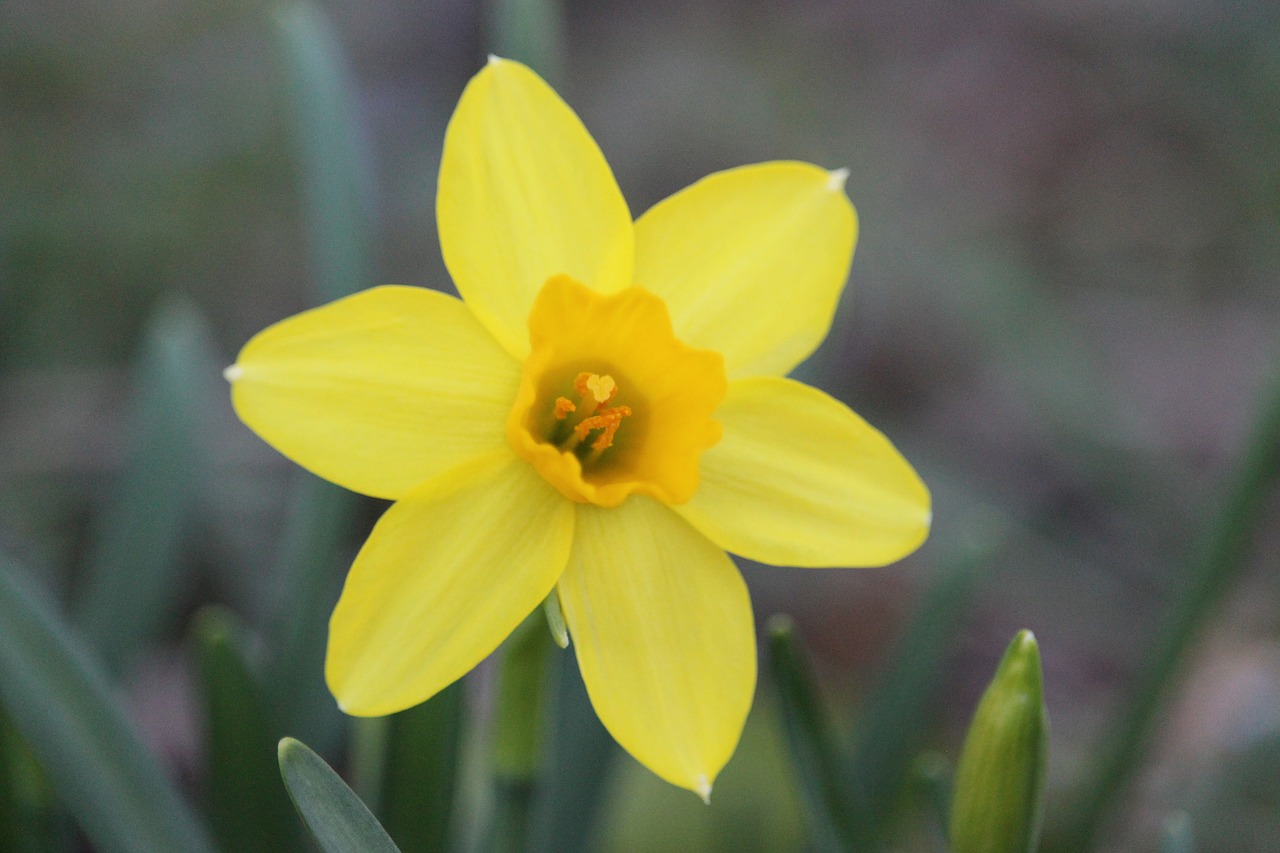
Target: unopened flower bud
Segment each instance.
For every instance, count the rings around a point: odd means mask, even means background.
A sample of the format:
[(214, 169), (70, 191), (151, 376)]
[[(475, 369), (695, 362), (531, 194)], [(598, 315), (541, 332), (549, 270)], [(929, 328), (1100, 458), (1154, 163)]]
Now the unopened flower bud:
[(949, 831), (953, 853), (1030, 853), (1036, 849), (1041, 827), (1047, 760), (1048, 723), (1043, 701), (1041, 665), (1036, 640), (1031, 632), (1023, 629), (1012, 641), (978, 706), (969, 729), (957, 770)]

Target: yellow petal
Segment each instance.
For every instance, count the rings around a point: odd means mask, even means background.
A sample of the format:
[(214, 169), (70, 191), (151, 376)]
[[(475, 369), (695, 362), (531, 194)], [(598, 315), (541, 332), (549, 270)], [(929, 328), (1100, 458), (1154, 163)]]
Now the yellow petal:
[(660, 503), (637, 494), (615, 509), (580, 504), (572, 556), (558, 588), (562, 607), (590, 699), (604, 725), (624, 748), (663, 779), (705, 796), (737, 744), (754, 693), (756, 660), (752, 610), (745, 584), (729, 557)]
[(844, 171), (830, 172), (806, 163), (771, 162), (715, 173), (654, 206), (636, 222), (635, 282), (666, 299), (677, 336), (691, 346), (723, 352), (730, 379), (752, 375), (783, 375), (809, 355), (827, 334), (839, 297), (847, 278), (857, 232), (857, 216), (843, 189)]
[(703, 454), (700, 488), (690, 502), (674, 508), (704, 534), (726, 550), (765, 563), (806, 567), (877, 566), (897, 560), (915, 550), (927, 537), (931, 519), (929, 492), (911, 466), (884, 436), (841, 403), (818, 390), (791, 380), (765, 377), (731, 382), (726, 400), (716, 413), (724, 428), (721, 442)]
[(379, 521), (354, 563), (331, 621), (325, 677), (340, 706), (350, 715), (375, 716), (395, 712), (422, 702), (470, 670), (485, 657), (550, 593), (564, 568), (573, 535), (573, 507), (525, 463), (504, 451), (451, 470), (392, 506)]
[(504, 424), (518, 387), (521, 366), (503, 352), (458, 299), (421, 288), (386, 286), (365, 291), (274, 324), (250, 340), (226, 375), (232, 382), (232, 400), (239, 417), (273, 447), (312, 472), (352, 490), (384, 498), (397, 499), (430, 478), (477, 455), (505, 446)]
[(631, 216), (607, 162), (576, 115), (543, 80), (522, 64), (494, 58), (467, 86), (446, 131), (437, 198), (437, 217), (444, 260), (458, 288), (478, 318), (511, 353), (521, 359), (529, 350), (526, 318), (536, 293), (550, 277), (563, 273), (605, 294), (630, 285), (633, 239)]

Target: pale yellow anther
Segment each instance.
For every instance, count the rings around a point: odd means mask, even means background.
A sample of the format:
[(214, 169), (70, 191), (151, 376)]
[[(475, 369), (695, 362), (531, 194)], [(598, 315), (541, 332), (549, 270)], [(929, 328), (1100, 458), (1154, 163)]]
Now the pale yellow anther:
[(615, 380), (609, 375), (600, 376), (595, 374), (590, 374), (585, 383), (597, 403), (604, 403), (609, 401), (616, 392), (617, 388)]

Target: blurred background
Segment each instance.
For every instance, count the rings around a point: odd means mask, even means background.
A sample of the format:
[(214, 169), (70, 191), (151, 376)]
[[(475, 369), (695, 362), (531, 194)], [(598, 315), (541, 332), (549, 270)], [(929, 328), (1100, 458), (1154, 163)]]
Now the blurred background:
[[(745, 567), (758, 618), (790, 612), (811, 652), (835, 718), (852, 728), (935, 585), (967, 554), (981, 555), (941, 640), (922, 743), (954, 759), (970, 714), (1005, 645), (1019, 627), (1035, 631), (1042, 649), (1051, 733), (1049, 821), (1096, 761), (1227, 491), (1280, 358), (1280, 13), (1273, 3), (1152, 0), (996, 2), (567, 2), (562, 47), (543, 69), (599, 141), (635, 214), (707, 173), (747, 162), (789, 158), (846, 168), (863, 230), (832, 336), (796, 374), (842, 399), (892, 438), (934, 490), (936, 531), (921, 552), (893, 568), (854, 572)], [(236, 422), (218, 372), (261, 327), (330, 297), (316, 222), (315, 153), (280, 25), (257, 2), (9, 0), (0, 6), (0, 546), (54, 594), (108, 660), (152, 751), (199, 796), (205, 757), (188, 624), (203, 604), (221, 603), (239, 616), (255, 649), (295, 603), (281, 565), (299, 495), (299, 472)], [(1100, 850), (1154, 850), (1167, 815), (1188, 811), (1203, 850), (1280, 850), (1280, 526), (1273, 498), (1245, 558), (1182, 662), (1139, 768), (1103, 832)], [(451, 289), (435, 237), (434, 192), (443, 132), (454, 103), (502, 29), (486, 4), (457, 0), (324, 4), (350, 100), (347, 183), (367, 237), (346, 280)], [(773, 703), (763, 685), (743, 743), (708, 808), (618, 754), (585, 837), (600, 850), (804, 850), (804, 819)], [(323, 569), (315, 610), (327, 615), (348, 560), (383, 507), (360, 502)], [(103, 592), (122, 563), (153, 562), (132, 592)], [(470, 715), (484, 718), (485, 670), (468, 681)], [(931, 849), (926, 831), (905, 819), (900, 849)], [(114, 532), (129, 522), (153, 548), (142, 558)], [(166, 414), (186, 420), (181, 440), (151, 426)], [(155, 371), (178, 371), (166, 397), (148, 389)]]

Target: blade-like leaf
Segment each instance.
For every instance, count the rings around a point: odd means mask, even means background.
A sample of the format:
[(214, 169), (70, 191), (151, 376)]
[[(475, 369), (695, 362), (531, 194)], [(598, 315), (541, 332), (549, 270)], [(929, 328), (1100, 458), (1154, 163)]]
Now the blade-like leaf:
[(607, 795), (609, 773), (620, 750), (598, 718), (589, 700), (573, 653), (553, 653), (553, 668), (556, 687), (552, 700), (550, 741), (542, 783), (535, 801), (528, 849), (542, 853), (580, 853), (587, 850)]
[(974, 559), (972, 555), (929, 588), (901, 643), (860, 713), (854, 736), (852, 758), (845, 773), (847, 790), (851, 791), (856, 849), (882, 847), (887, 835), (887, 825), (909, 773), (914, 753), (919, 749), (936, 710), (934, 701), (959, 624), (971, 597)]
[(269, 853), (297, 849), (300, 836), (296, 822), (291, 816), (288, 796), (281, 782), (273, 751), (279, 733), (247, 664), (237, 622), (231, 612), (211, 606), (197, 615), (194, 625), (194, 637), (200, 665), (205, 710), (207, 771), (210, 810), (216, 833), (225, 850)]
[(16, 853), (38, 853), (58, 849), (52, 833), (53, 799), (47, 779), (30, 748), (4, 712), (0, 708), (0, 850)]
[(367, 148), (360, 135), (350, 71), (340, 44), (322, 8), (307, 0), (299, 0), (277, 7), (272, 19), (295, 126), (294, 136), (300, 168), (303, 209), (317, 296), (321, 302), (328, 302), (372, 285), (371, 236), (372, 175)]
[[(329, 302), (374, 284), (372, 277), (372, 170), (368, 148), (361, 137), (351, 76), (342, 47), (322, 7), (307, 0), (293, 0), (274, 9), (271, 26), (292, 114), (315, 302)], [(342, 733), (341, 718), (323, 683), (323, 663), (328, 620), (342, 582), (336, 559), (359, 505), (357, 497), (306, 474), (297, 483), (283, 554), (276, 573), (280, 583), (269, 643), (266, 677), (288, 728), (327, 753)]]
[(498, 55), (519, 61), (531, 67), (553, 86), (559, 87), (563, 81), (564, 63), (563, 0), (492, 0), (489, 7), (488, 38), (491, 50)]
[(338, 743), (343, 731), (343, 718), (325, 684), (324, 671), (328, 619), (339, 597), (343, 574), (340, 555), (360, 504), (356, 495), (301, 471), (295, 482), (280, 558), (275, 566), (275, 590), (271, 613), (265, 618), (269, 625), (263, 683), (285, 729), (302, 735), (326, 753)]
[(1195, 853), (1195, 839), (1191, 820), (1187, 812), (1176, 812), (1166, 819), (1163, 827), (1160, 853)]
[(841, 851), (851, 849), (854, 828), (850, 824), (850, 793), (845, 787), (840, 747), (822, 704), (810, 663), (796, 636), (792, 620), (786, 616), (772, 616), (767, 625), (769, 652), (767, 670), (777, 695), (801, 796), (809, 823), (813, 848), (819, 851)]
[(199, 853), (214, 850), (202, 825), (169, 783), (127, 719), (112, 686), (80, 640), (6, 557), (0, 557), (0, 701), (49, 774), (53, 786), (98, 850), (107, 853), (167, 853), (178, 850)]
[(545, 775), (546, 736), (549, 693), (545, 676), (550, 667), (554, 646), (541, 608), (536, 608), (503, 644), (499, 661), (497, 688), (494, 704), (493, 737), (491, 744), (492, 809), (485, 835), (484, 848), (495, 853), (512, 853), (526, 850), (531, 827), (533, 803)]
[(952, 785), (954, 769), (948, 759), (939, 752), (928, 751), (918, 755), (912, 764), (911, 771), (912, 781), (916, 794), (915, 799), (920, 802), (936, 834), (935, 838), (940, 845), (945, 838), (953, 794)]
[(326, 853), (399, 853), (390, 837), (368, 809), (334, 771), (306, 745), (292, 738), (284, 738), (279, 742), (278, 755), (280, 771), (296, 808), (314, 837)]
[(441, 851), (448, 849), (453, 800), (456, 786), (460, 739), (464, 707), (463, 684), (457, 681), (426, 702), (387, 718), (385, 753), (379, 812), (388, 832), (406, 850)]
[(1124, 801), (1123, 794), (1134, 774), (1143, 766), (1142, 759), (1161, 705), (1183, 671), (1186, 654), (1200, 636), (1204, 625), (1249, 565), (1250, 549), (1280, 479), (1280, 369), (1274, 367), (1243, 460), (1217, 503), (1211, 522), (1202, 529), (1181, 583), (1127, 702), (1114, 720), (1099, 751), (1095, 768), (1065, 829), (1045, 838), (1045, 849), (1061, 851), (1092, 849), (1106, 820)]
[(173, 614), (181, 585), (179, 549), (206, 471), (200, 423), (213, 392), (217, 361), (204, 322), (192, 304), (175, 300), (158, 310), (148, 329), (135, 380), (134, 420), (128, 455), (112, 501), (101, 515), (90, 547), (81, 594), (75, 612), (76, 622), (113, 674), (121, 672), (139, 646), (162, 629)]

